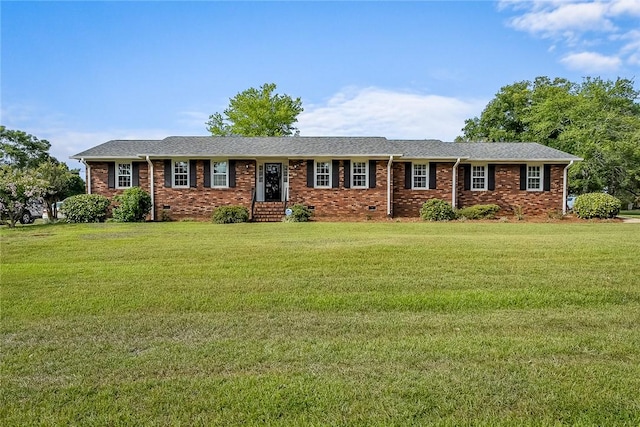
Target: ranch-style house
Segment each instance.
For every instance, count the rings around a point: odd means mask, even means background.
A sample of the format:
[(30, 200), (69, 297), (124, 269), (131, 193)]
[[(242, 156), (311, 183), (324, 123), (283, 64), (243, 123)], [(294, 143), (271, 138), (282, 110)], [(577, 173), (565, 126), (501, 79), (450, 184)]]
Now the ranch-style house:
[(505, 216), (517, 209), (528, 215), (540, 215), (552, 212), (566, 212), (567, 170), (579, 157), (536, 143), (457, 143), (434, 140), (392, 140), (381, 137), (249, 137), (174, 136), (159, 140), (112, 140), (72, 156), (86, 165), (87, 192), (110, 198), (135, 185), (149, 191), (153, 204), (150, 220), (190, 218), (209, 219), (216, 206), (241, 205), (247, 207), (254, 221), (280, 221), (289, 205), (302, 204), (313, 210), (316, 219), (354, 219), (396, 217), (417, 217), (422, 203), (433, 198), (443, 199), (460, 208), (480, 204), (498, 204)]

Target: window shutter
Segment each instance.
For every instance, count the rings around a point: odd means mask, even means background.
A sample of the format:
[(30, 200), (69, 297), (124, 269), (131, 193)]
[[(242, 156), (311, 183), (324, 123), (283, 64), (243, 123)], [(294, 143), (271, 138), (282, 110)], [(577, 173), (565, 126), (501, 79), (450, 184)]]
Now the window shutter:
[(332, 160), (332, 188), (339, 188), (339, 160)]
[(167, 187), (172, 187), (172, 162), (170, 159), (166, 159), (165, 161), (164, 159), (164, 186)]
[(204, 163), (204, 171), (203, 184), (205, 188), (210, 188), (211, 186), (211, 160), (205, 160)]
[(550, 191), (551, 189), (551, 165), (545, 163), (544, 168), (544, 182), (543, 186), (544, 186), (543, 190), (546, 191)]
[(429, 165), (429, 189), (436, 189), (436, 183), (437, 163), (435, 162), (430, 162)]
[(140, 162), (132, 162), (132, 186), (136, 187), (140, 185), (140, 170), (139, 172), (140, 166)]
[(369, 177), (369, 188), (376, 188), (376, 163), (378, 163), (374, 160), (370, 160), (369, 163), (369, 171), (368, 169)]
[(346, 160), (343, 162), (344, 172), (344, 188), (350, 188), (350, 160)]
[(404, 165), (405, 169), (405, 173), (404, 188), (407, 189), (411, 189), (412, 187), (412, 163), (410, 162), (405, 162)]
[(236, 160), (229, 160), (228, 163), (228, 173), (229, 187), (232, 188), (236, 187)]
[(197, 160), (190, 160), (189, 163), (190, 183), (190, 187), (195, 188), (197, 187)]
[(520, 190), (526, 190), (527, 186), (527, 166), (526, 164), (522, 164), (521, 166), (520, 164)]
[(492, 191), (495, 190), (495, 164), (489, 164), (488, 167), (488, 190)]
[(115, 188), (115, 162), (109, 162), (108, 165), (108, 188)]
[(314, 186), (314, 161), (312, 160), (307, 160), (307, 187), (309, 188), (313, 188)]
[(469, 164), (465, 164), (463, 165), (464, 177), (464, 190), (470, 190), (471, 188), (471, 165)]

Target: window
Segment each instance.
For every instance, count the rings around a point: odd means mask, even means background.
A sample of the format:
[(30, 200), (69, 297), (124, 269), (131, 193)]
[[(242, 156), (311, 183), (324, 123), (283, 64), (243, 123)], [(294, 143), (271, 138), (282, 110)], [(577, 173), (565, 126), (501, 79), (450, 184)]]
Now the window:
[(543, 187), (542, 186), (542, 167), (538, 165), (539, 166), (527, 166), (527, 191), (541, 191)]
[(428, 189), (428, 164), (421, 164), (413, 163), (413, 174), (412, 183), (413, 189)]
[(320, 188), (331, 188), (331, 161), (315, 161), (315, 187)]
[(368, 184), (367, 177), (368, 166), (366, 161), (354, 161), (351, 163), (352, 181), (351, 188), (368, 188)]
[(173, 166), (173, 187), (189, 187), (189, 161), (174, 161)]
[(226, 161), (212, 161), (211, 165), (212, 177), (212, 187), (228, 187), (228, 166)]
[(132, 163), (123, 163), (125, 164), (118, 163), (117, 166), (116, 188), (128, 188), (132, 186)]
[(472, 165), (471, 170), (471, 190), (486, 190), (487, 188), (486, 169), (486, 165)]

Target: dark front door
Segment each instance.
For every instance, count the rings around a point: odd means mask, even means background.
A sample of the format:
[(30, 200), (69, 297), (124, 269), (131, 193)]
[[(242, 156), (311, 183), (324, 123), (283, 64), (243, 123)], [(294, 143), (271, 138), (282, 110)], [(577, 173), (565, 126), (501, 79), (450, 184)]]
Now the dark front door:
[(265, 163), (265, 201), (281, 201), (282, 199), (281, 181), (282, 181), (282, 163)]

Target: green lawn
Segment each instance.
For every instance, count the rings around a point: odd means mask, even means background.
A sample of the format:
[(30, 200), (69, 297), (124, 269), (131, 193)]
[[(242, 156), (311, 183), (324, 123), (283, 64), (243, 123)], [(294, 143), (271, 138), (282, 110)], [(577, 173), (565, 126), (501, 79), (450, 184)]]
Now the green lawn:
[(640, 425), (640, 224), (603, 223), (295, 223), (221, 225), (186, 223), (40, 225), (0, 230), (2, 246), (0, 419), (3, 426), (56, 425), (452, 425)]
[(636, 217), (640, 217), (640, 209), (636, 209), (634, 210), (624, 210), (620, 211), (619, 215), (617, 216), (622, 217), (629, 217), (633, 218)]

